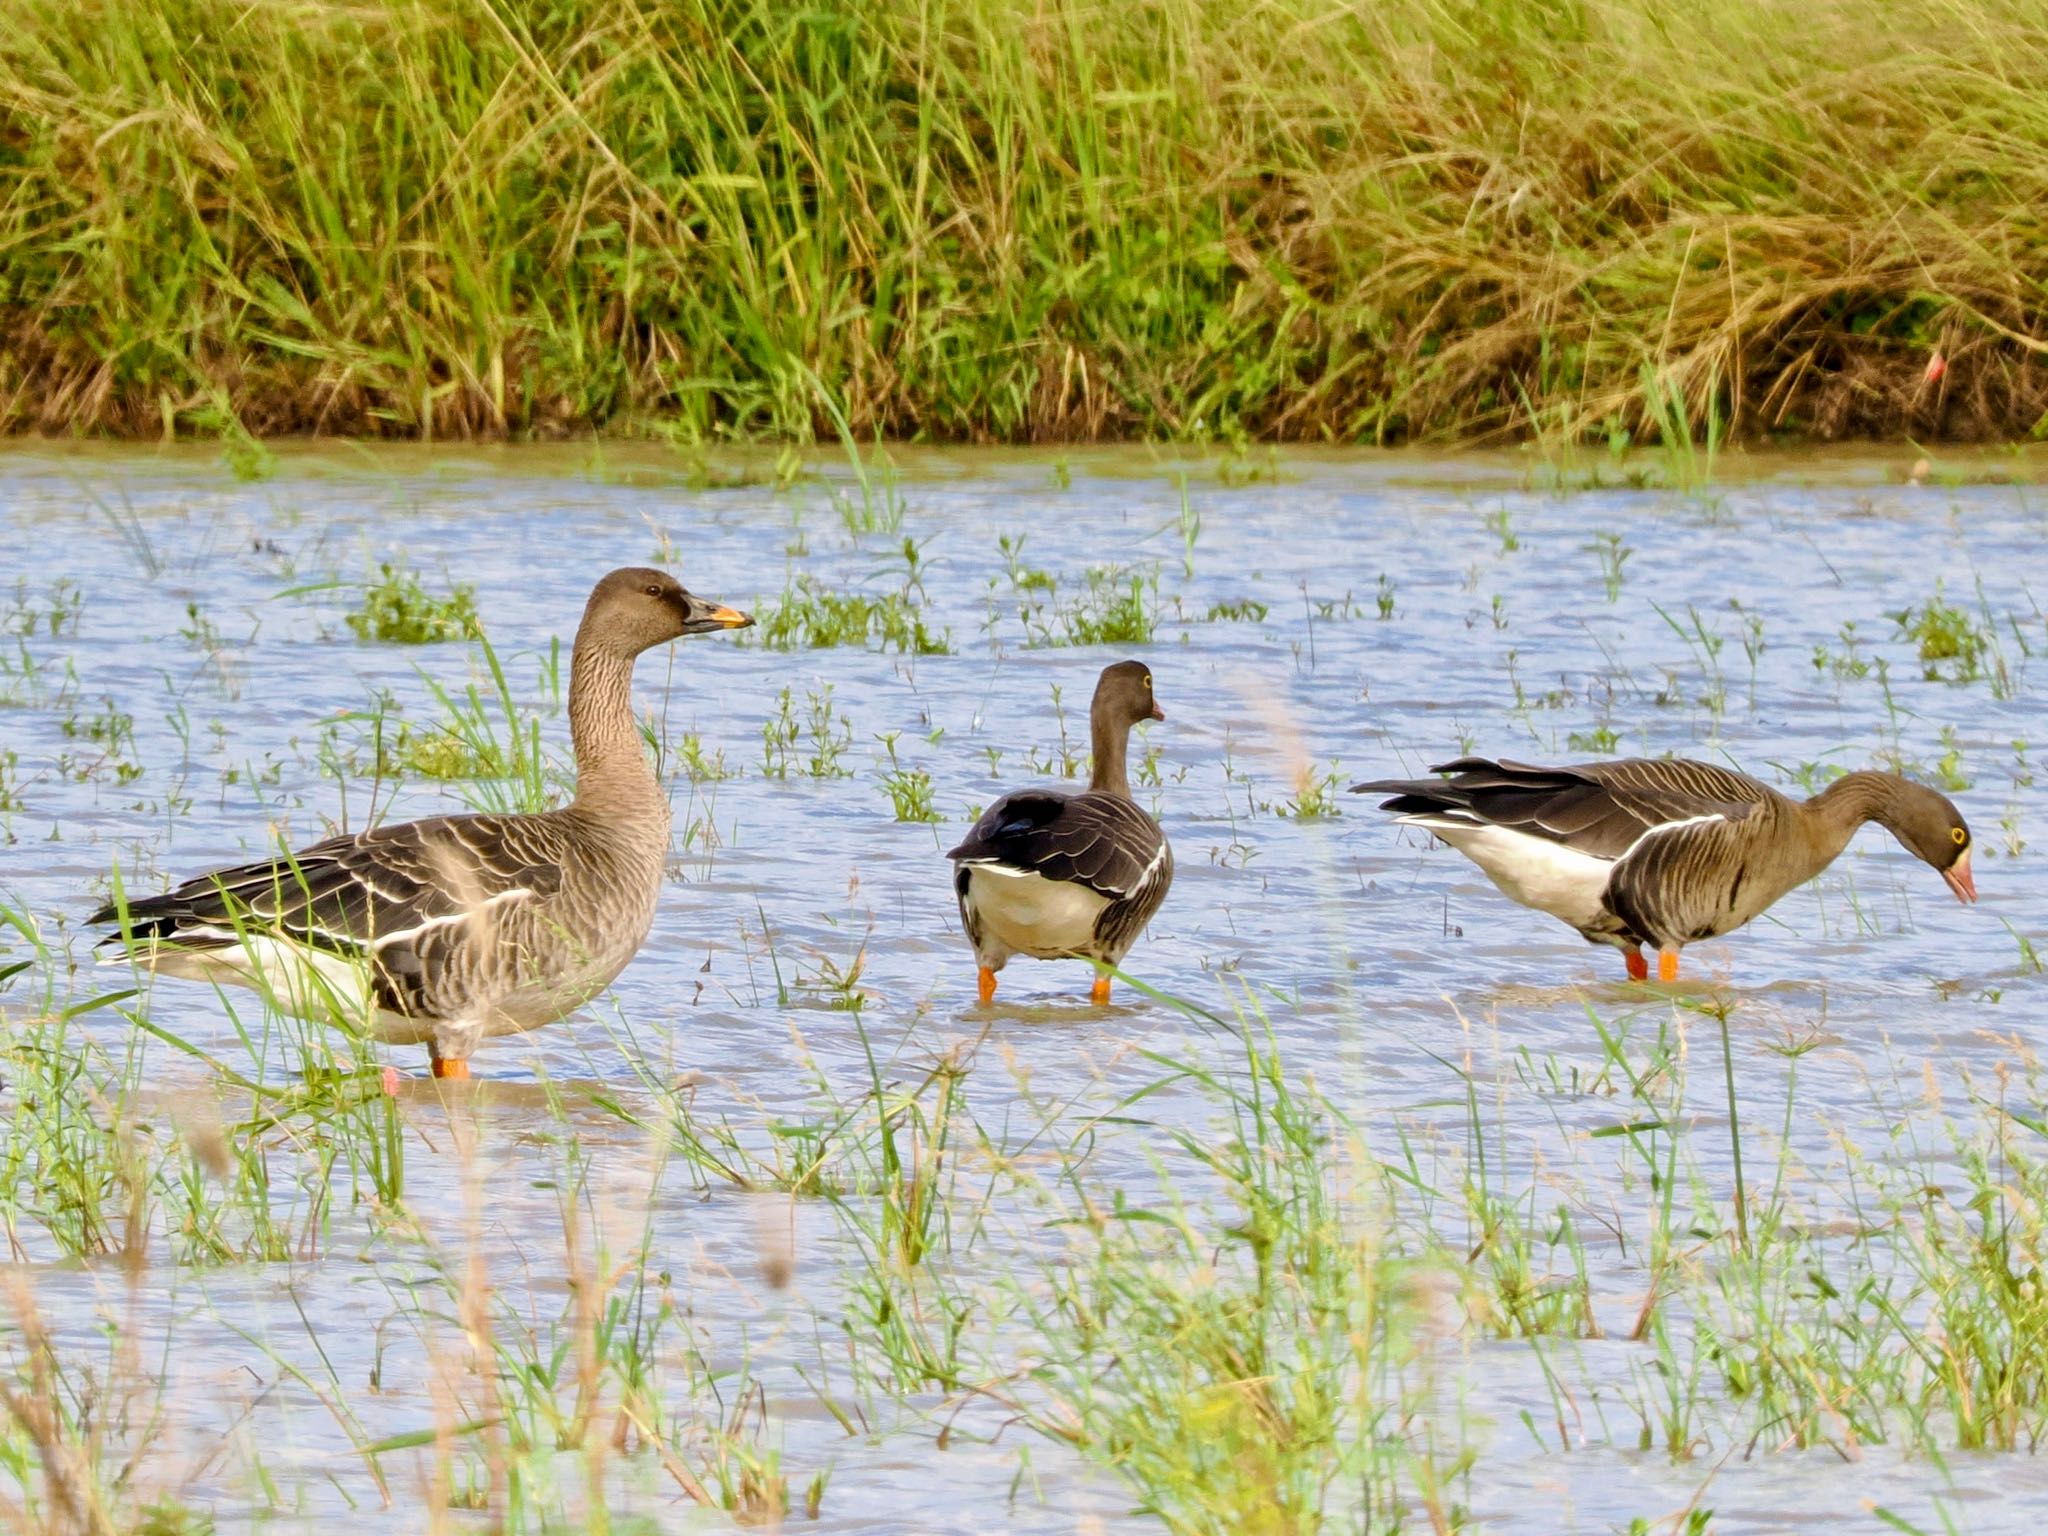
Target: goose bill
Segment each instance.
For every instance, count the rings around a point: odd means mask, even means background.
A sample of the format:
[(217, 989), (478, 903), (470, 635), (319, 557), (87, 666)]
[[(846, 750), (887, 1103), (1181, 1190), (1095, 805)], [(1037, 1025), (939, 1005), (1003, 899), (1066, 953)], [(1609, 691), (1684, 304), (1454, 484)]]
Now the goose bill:
[(1976, 902), (1977, 894), (1971, 869), (1971, 855), (1966, 850), (1950, 868), (1942, 872), (1943, 878), (1962, 903), (1968, 904)]
[(750, 615), (722, 604), (705, 603), (690, 615), (685, 627), (688, 632), (698, 633), (724, 629), (734, 629), (753, 626), (754, 620)]

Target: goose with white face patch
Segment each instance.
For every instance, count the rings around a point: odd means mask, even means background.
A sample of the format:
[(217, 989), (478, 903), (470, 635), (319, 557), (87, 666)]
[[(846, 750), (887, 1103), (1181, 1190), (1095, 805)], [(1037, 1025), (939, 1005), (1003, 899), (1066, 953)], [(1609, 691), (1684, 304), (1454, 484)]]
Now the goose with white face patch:
[(1373, 781), (1352, 786), (1354, 792), (1390, 795), (1380, 806), (1463, 851), (1509, 898), (1566, 922), (1588, 940), (1621, 948), (1632, 980), (1648, 977), (1644, 945), (1659, 950), (1659, 979), (1676, 980), (1682, 945), (1734, 931), (1826, 868), (1865, 822), (1876, 822), (1937, 871), (1965, 904), (1976, 900), (1969, 828), (1945, 795), (1891, 773), (1848, 772), (1807, 801), (1794, 801), (1754, 778), (1712, 765), (1678, 759), (1630, 760), (1552, 768), (1468, 756), (1436, 767), (1437, 779)]
[(597, 996), (633, 958), (649, 932), (663, 879), (671, 824), (669, 803), (644, 754), (631, 703), (632, 670), (639, 653), (679, 637), (747, 626), (748, 615), (691, 594), (664, 571), (630, 567), (609, 573), (594, 587), (575, 638), (567, 709), (578, 776), (573, 802), (545, 813), (438, 817), (335, 837), (293, 854), (202, 874), (159, 896), (108, 902), (88, 922), (119, 929), (98, 946), (103, 963), (131, 959), (163, 975), (258, 988), (300, 1018), (333, 1019), (390, 1043), (426, 1045), (436, 1077), (469, 1077), (468, 1058), (481, 1039), (551, 1024)]
[(1151, 673), (1143, 664), (1131, 661), (1111, 665), (1101, 674), (1091, 706), (1092, 771), (1089, 789), (1078, 792), (1059, 787), (1015, 791), (988, 807), (966, 839), (949, 853), (962, 922), (977, 958), (979, 1001), (993, 1001), (997, 974), (1015, 954), (1042, 959), (1083, 958), (1098, 967), (1091, 995), (1097, 1005), (1109, 1002), (1109, 969), (1118, 966), (1166, 897), (1173, 873), (1171, 850), (1158, 824), (1132, 798), (1126, 767), (1128, 736), (1137, 721), (1165, 719), (1154, 698)]

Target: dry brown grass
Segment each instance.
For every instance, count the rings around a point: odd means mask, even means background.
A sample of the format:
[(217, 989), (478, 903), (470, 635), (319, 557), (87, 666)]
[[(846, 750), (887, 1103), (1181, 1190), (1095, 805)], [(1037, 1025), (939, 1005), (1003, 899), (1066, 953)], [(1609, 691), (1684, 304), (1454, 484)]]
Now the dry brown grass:
[(1751, 433), (1979, 438), (2027, 435), (2048, 412), (2042, 285), (2048, 274), (2048, 33), (2020, 0), (1757, 0), (1689, 9), (1646, 0), (1151, 0), (961, 0), (949, 5), (526, 0), (11, 1), (0, 43), (0, 426), (45, 431), (539, 435), (660, 423), (686, 437), (867, 435), (1012, 442), (1150, 436), (1359, 441), (1641, 430), (1653, 387)]

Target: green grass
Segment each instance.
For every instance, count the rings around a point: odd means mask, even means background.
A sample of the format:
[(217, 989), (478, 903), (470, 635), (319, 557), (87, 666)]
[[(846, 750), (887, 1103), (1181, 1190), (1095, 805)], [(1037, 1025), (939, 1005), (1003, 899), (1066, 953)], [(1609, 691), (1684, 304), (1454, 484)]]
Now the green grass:
[(1981, 623), (1965, 610), (1945, 599), (1939, 588), (1924, 605), (1910, 606), (1891, 615), (1900, 637), (1913, 641), (1925, 680), (1962, 684), (1986, 677), (1992, 680), (1994, 697), (2008, 697), (2012, 688), (1995, 631), (1988, 622)]
[(429, 595), (413, 572), (387, 563), (381, 564), (377, 580), (365, 585), (362, 608), (345, 616), (347, 626), (358, 640), (405, 644), (420, 644), (466, 638), (476, 632), (478, 623), (473, 587), (457, 584), (445, 598)]
[(950, 638), (944, 631), (932, 632), (908, 588), (878, 595), (827, 590), (807, 574), (799, 576), (758, 615), (757, 628), (760, 644), (779, 650), (873, 645), (881, 650), (910, 655), (946, 654)]
[[(1114, 1079), (1043, 1095), (1006, 1051), (866, 1025), (860, 950), (795, 981), (855, 1023), (764, 1103), (697, 1109), (691, 1088), (632, 1045), (629, 1084), (579, 1099), (546, 1080), (516, 1139), (533, 1189), (558, 1192), (560, 1242), (527, 1212), (517, 1246), (566, 1284), (498, 1290), (476, 1238), (413, 1207), (415, 1174), (454, 1169), (479, 1213), (501, 1159), (460, 1106), (380, 1092), (372, 1054), (342, 1030), (282, 1018), (273, 999), (234, 995), (236, 1044), (214, 1054), (160, 1026), (122, 984), (79, 995), (26, 910), (0, 905), (0, 983), (0, 1068), (9, 1083), (0, 1219), (17, 1255), (208, 1271), (328, 1259), (404, 1281), (361, 1291), (394, 1382), (328, 1375), (276, 1310), (247, 1342), (318, 1397), (354, 1446), (369, 1486), (404, 1477), (416, 1451), (438, 1468), (431, 1507), (493, 1511), (510, 1530), (556, 1529), (588, 1487), (647, 1486), (754, 1521), (831, 1505), (830, 1467), (785, 1456), (742, 1339), (708, 1339), (656, 1234), (659, 1215), (720, 1190), (808, 1203), (833, 1237), (806, 1254), (807, 1274), (831, 1276), (829, 1306), (788, 1298), (818, 1350), (815, 1412), (957, 1434), (971, 1404), (1080, 1455), (1174, 1533), (1469, 1528), (1467, 1477), (1489, 1433), (1458, 1404), (1461, 1333), (1542, 1353), (1557, 1415), (1511, 1432), (1562, 1436), (1598, 1400), (1606, 1436), (1708, 1471), (1724, 1455), (1891, 1443), (1932, 1461), (1958, 1451), (2033, 1451), (2048, 1437), (2048, 1309), (2039, 1284), (2048, 1183), (2042, 1082), (2022, 1070), (1955, 1116), (1920, 1099), (1914, 1075), (1872, 1089), (1891, 1135), (1819, 1169), (1768, 1156), (1746, 1187), (1721, 1158), (1731, 1137), (1774, 1150), (1802, 1114), (1801, 1041), (1765, 1051), (1738, 1003), (1586, 1012), (1596, 1050), (1561, 1063), (1515, 1047), (1481, 1067), (1418, 1059), (1415, 1107), (1367, 1128), (1285, 1058), (1265, 993), (1227, 979), (1211, 992), (1222, 1011), (1165, 999), (1207, 1043), (1134, 1049)], [(177, 1377), (123, 1351), (101, 1370), (146, 1413), (102, 1429), (79, 1409), (89, 1361), (43, 1341), (58, 1315), (24, 1279), (10, 1291), (0, 1491), (40, 1510), (61, 1491), (102, 1512), (105, 1531), (175, 1530), (182, 1503), (134, 1454)], [(435, 1424), (394, 1430), (386, 1399), (417, 1405), (403, 1362), (459, 1341), (459, 1401)], [(1502, 1095), (1544, 1094), (1586, 1131), (1561, 1161), (1509, 1124)], [(619, 1130), (630, 1125), (661, 1149), (639, 1182), (616, 1183)], [(1634, 1315), (1623, 1367), (1572, 1353)], [(1595, 1298), (1596, 1265), (1637, 1272), (1629, 1299)], [(117, 1010), (132, 1029), (113, 1051), (81, 1021)], [(187, 1083), (168, 1103), (157, 1088), (174, 1062)], [(763, 1270), (780, 1289), (791, 1259), (766, 1253)], [(288, 1493), (299, 1473), (253, 1462)], [(173, 1331), (222, 1321), (179, 1312)]]
[(2035, 359), (2048, 254), (2037, 211), (2048, 198), (2048, 35), (2020, 0), (1752, 0), (1692, 13), (1642, 0), (1163, 1), (1146, 7), (994, 0), (923, 4), (396, 0), (251, 8), (224, 0), (20, 0), (0, 40), (0, 247), (6, 250), (0, 425), (69, 432), (221, 436), (238, 474), (267, 471), (248, 434), (309, 431), (438, 436), (656, 427), (687, 443), (730, 435), (1022, 441), (1127, 436), (1368, 441), (1512, 432), (1561, 455), (1580, 443), (1653, 446), (1668, 479), (1696, 484), (1726, 433), (2026, 435), (2048, 410), (2048, 376)]
[[(1018, 1303), (1036, 1334), (1031, 1423), (1112, 1469), (1171, 1531), (1282, 1536), (1325, 1529), (1383, 1529), (1385, 1517), (1353, 1527), (1354, 1502), (1385, 1512), (1412, 1503), (1428, 1528), (1454, 1530), (1466, 1519), (1445, 1487), (1464, 1470), (1454, 1413), (1436, 1427), (1451, 1444), (1435, 1447), (1410, 1432), (1430, 1396), (1428, 1359), (1435, 1291), (1446, 1300), (1459, 1288), (1455, 1263), (1428, 1248), (1404, 1249), (1360, 1192), (1380, 1180), (1363, 1138), (1320, 1094), (1290, 1077), (1263, 1020), (1242, 1018), (1243, 1062), (1212, 1067), (1153, 1057), (1162, 1077), (1132, 1097), (1132, 1106), (1171, 1085), (1191, 1090), (1216, 1118), (1199, 1130), (1161, 1131), (1152, 1185), (1096, 1201), (1082, 1183), (1038, 1193), (1054, 1208), (1068, 1248), (1020, 1286)], [(1216, 1190), (1210, 1197), (1190, 1194), (1195, 1182)]]
[[(538, 659), (538, 709), (520, 703), (500, 657), (481, 628), (472, 621), (465, 631), (475, 644), (467, 682), (455, 688), (422, 668), (421, 678), (436, 707), (431, 720), (408, 719), (389, 693), (379, 690), (367, 709), (346, 713), (324, 725), (317, 758), (323, 774), (333, 779), (344, 811), (356, 782), (367, 779), (369, 807), (373, 812), (387, 780), (422, 779), (446, 781), (476, 811), (533, 812), (548, 810), (572, 797), (574, 785), (560, 722), (564, 697), (562, 657), (558, 644)], [(691, 767), (691, 743), (683, 743), (683, 767)], [(552, 746), (545, 738), (550, 731), (557, 734)], [(703, 767), (699, 744), (695, 761)]]
[(1084, 582), (1071, 598), (1059, 598), (1056, 580), (1042, 587), (1026, 583), (1019, 587), (1025, 595), (1018, 609), (1027, 643), (1036, 647), (1150, 644), (1158, 627), (1159, 579), (1156, 569), (1141, 572), (1115, 567), (1090, 567), (1085, 571)]

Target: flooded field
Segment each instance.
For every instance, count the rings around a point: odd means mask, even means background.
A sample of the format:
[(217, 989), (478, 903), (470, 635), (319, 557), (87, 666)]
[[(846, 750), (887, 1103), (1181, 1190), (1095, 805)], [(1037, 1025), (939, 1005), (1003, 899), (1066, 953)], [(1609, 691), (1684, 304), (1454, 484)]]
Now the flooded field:
[[(709, 1530), (736, 1523), (899, 1532), (2021, 1530), (2048, 1508), (2048, 1292), (2042, 1280), (2048, 1105), (2035, 1057), (2048, 881), (2040, 871), (2044, 502), (2026, 485), (1898, 481), (1888, 460), (1763, 461), (1713, 488), (1536, 487), (1520, 459), (899, 455), (894, 468), (716, 477), (647, 450), (287, 454), (246, 482), (209, 456), (35, 450), (0, 457), (0, 990), (7, 1233), (0, 1511), (29, 1530)], [(648, 945), (602, 1002), (549, 1029), (484, 1045), (467, 1084), (427, 1078), (425, 1054), (266, 1014), (258, 997), (93, 965), (81, 919), (97, 902), (338, 830), (467, 806), (539, 808), (567, 793), (566, 646), (596, 576), (652, 562), (759, 623), (645, 655), (635, 690), (676, 808), (670, 879)], [(1541, 762), (1677, 753), (1729, 764), (1804, 795), (1850, 767), (1895, 767), (1953, 794), (1976, 832), (1976, 908), (1872, 827), (1826, 875), (1732, 938), (1693, 946), (1676, 987), (1626, 984), (1619, 956), (1501, 898), (1473, 866), (1342, 791), (1471, 751)], [(1105, 1010), (1089, 1005), (1087, 966), (1014, 961), (983, 1008), (942, 856), (1002, 789), (1086, 772), (1088, 693), (1106, 661), (1146, 660), (1167, 718), (1133, 740), (1133, 782), (1173, 842), (1176, 883)]]

